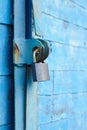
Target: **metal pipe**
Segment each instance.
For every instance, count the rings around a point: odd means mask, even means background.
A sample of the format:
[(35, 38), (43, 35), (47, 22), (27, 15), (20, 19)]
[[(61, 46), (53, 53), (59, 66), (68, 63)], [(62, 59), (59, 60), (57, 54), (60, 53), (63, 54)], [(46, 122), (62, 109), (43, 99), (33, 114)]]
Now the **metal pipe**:
[[(26, 79), (26, 65), (25, 67), (22, 63), (21, 65), (15, 65), (14, 70), (14, 75), (15, 93), (15, 130), (36, 130), (36, 112), (37, 94), (37, 83), (33, 83), (32, 80), (32, 76), (31, 67), (29, 66), (27, 66), (27, 80)], [(14, 39), (16, 42), (16, 39), (27, 39), (32, 38), (32, 0), (25, 0), (27, 1), (21, 0), (14, 0)], [(26, 28), (25, 25), (25, 17), (26, 19)], [(25, 8), (26, 7), (26, 11), (25, 13)], [(27, 81), (27, 85), (26, 86), (26, 81)], [(26, 2), (26, 6), (25, 6), (25, 2)], [(25, 111), (26, 109), (26, 113), (25, 115)], [(26, 89), (26, 94), (25, 92)], [(26, 13), (26, 17), (25, 16)]]
[[(25, 97), (26, 81), (26, 66), (22, 64), (18, 65), (14, 65), (14, 81), (15, 95), (14, 99), (15, 105), (15, 130), (25, 130)], [(25, 39), (25, 0), (14, 0), (14, 39), (16, 42), (16, 39)]]

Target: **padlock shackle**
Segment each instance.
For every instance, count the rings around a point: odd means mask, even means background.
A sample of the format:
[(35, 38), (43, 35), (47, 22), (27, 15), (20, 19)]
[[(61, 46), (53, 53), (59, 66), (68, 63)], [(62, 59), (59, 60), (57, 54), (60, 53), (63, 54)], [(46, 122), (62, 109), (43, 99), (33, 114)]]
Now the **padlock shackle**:
[[(45, 42), (41, 42), (45, 40), (31, 39), (15, 39), (14, 43), (16, 43), (14, 45), (16, 44), (17, 47), (15, 48), (15, 45), (14, 47), (14, 64), (24, 64), (31, 65), (33, 62), (33, 53), (35, 50), (36, 49), (37, 51), (37, 47), (39, 49), (39, 53), (36, 53), (39, 55), (36, 55), (36, 61), (38, 62), (42, 62), (46, 59), (49, 54), (49, 48), (47, 43)], [(16, 49), (17, 49), (19, 50), (17, 51)]]

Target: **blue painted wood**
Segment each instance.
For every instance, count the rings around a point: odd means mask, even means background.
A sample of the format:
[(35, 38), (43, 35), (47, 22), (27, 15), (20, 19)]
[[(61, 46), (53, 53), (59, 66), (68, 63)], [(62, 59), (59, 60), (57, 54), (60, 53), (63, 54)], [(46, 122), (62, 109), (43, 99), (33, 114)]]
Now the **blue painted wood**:
[(13, 49), (12, 38), (13, 38), (12, 33), (12, 1), (10, 0), (5, 0), (7, 1), (1, 0), (0, 1), (0, 130), (12, 130), (13, 128), (12, 129), (13, 119), (13, 111), (14, 107), (13, 109), (14, 104), (13, 100), (14, 96), (13, 91), (13, 77), (12, 73), (13, 73), (12, 69), (13, 65), (13, 57), (12, 53)]
[(13, 7), (12, 9), (13, 5), (13, 1), (11, 0), (4, 0), (6, 1), (0, 0), (0, 23), (3, 24), (12, 24), (13, 22), (13, 16), (12, 11)]
[[(13, 88), (12, 84), (13, 84), (12, 76), (0, 76), (0, 126), (3, 125), (8, 124), (13, 122)], [(0, 128), (1, 130), (1, 126)]]
[(13, 38), (12, 33), (12, 28), (10, 26), (4, 25), (0, 25), (0, 37), (1, 41), (0, 46), (0, 75), (7, 75), (12, 74), (12, 66), (13, 62), (12, 64), (13, 58), (12, 52), (14, 51), (12, 51), (13, 49), (12, 38)]
[(0, 130), (13, 130), (13, 125), (9, 125), (11, 124), (8, 125), (0, 126)]
[(87, 35), (87, 2), (84, 0), (77, 0), (79, 1), (73, 0), (43, 0), (45, 1), (39, 0), (33, 0), (34, 13), (35, 31), (35, 37), (38, 37), (47, 40), (52, 49), (52, 51), (50, 55), (46, 61), (48, 63), (50, 72), (51, 80), (46, 83), (39, 83), (38, 88), (38, 129), (41, 130), (49, 130), (47, 129), (54, 130), (85, 130), (87, 129), (87, 125), (83, 123), (87, 121), (87, 111), (86, 107), (87, 101), (87, 68)]

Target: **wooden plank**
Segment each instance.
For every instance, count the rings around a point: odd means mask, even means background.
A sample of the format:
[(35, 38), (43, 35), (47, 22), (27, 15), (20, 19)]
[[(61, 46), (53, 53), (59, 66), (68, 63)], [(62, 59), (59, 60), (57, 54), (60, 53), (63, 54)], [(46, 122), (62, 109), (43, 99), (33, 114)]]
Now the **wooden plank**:
[(1, 126), (6, 124), (10, 124), (13, 123), (13, 104), (14, 106), (13, 101), (13, 88), (12, 81), (13, 83), (12, 78), (12, 76), (8, 75), (9, 76), (0, 76), (0, 130), (1, 130)]

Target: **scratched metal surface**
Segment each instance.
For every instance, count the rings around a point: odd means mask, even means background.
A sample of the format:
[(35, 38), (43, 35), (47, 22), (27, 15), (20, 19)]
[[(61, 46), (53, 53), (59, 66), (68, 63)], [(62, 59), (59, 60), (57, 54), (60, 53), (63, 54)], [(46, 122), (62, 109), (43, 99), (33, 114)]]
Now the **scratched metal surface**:
[(39, 0), (33, 0), (34, 14), (34, 20), (35, 26), (34, 24), (35, 32), (34, 37), (37, 37), (42, 38), (47, 40), (52, 48), (52, 51), (49, 57), (46, 61), (49, 65), (50, 75), (50, 81), (45, 82), (43, 83), (39, 83), (38, 88), (38, 130), (86, 130), (87, 128), (87, 124), (84, 122), (87, 122), (87, 105), (86, 107), (87, 101), (87, 2), (84, 0), (43, 0), (45, 1)]

